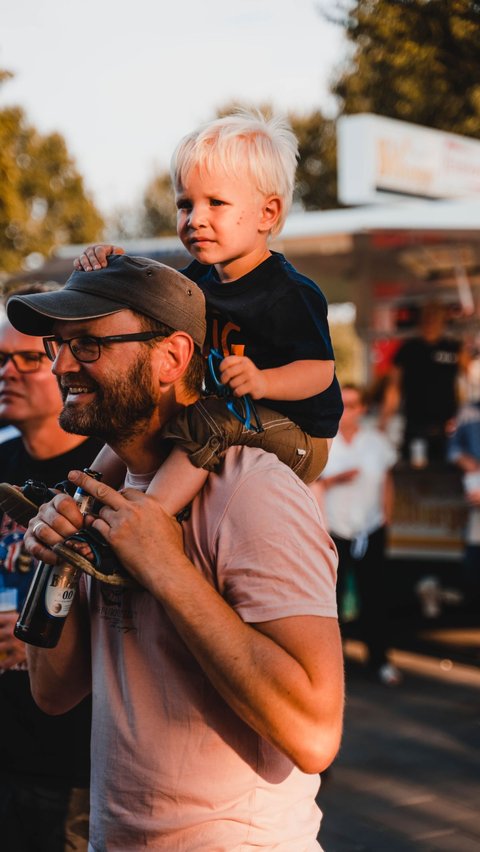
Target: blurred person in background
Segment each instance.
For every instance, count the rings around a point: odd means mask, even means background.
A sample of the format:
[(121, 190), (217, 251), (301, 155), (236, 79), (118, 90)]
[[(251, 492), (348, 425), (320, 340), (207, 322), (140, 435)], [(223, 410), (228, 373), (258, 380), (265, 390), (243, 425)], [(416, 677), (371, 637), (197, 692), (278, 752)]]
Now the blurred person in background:
[(388, 590), (386, 580), (385, 549), (387, 528), (393, 507), (393, 483), (391, 470), (396, 460), (396, 453), (391, 443), (381, 431), (363, 423), (362, 419), (366, 413), (365, 394), (362, 388), (347, 383), (342, 389), (344, 411), (340, 421), (338, 434), (333, 440), (327, 464), (320, 478), (311, 487), (325, 513), (327, 527), (337, 547), (339, 558), (337, 585), (337, 599), (341, 621), (347, 591), (353, 586), (358, 597), (359, 615), (358, 620), (359, 634), (368, 651), (368, 668), (384, 685), (393, 686), (401, 682), (400, 671), (388, 661)]
[[(16, 639), (12, 632), (32, 578), (35, 562), (23, 548), (24, 528), (0, 511), (0, 591), (16, 598), (16, 606), (11, 612), (0, 612), (0, 845), (2, 852), (82, 852), (87, 849), (88, 834), (91, 706), (88, 698), (70, 713), (51, 718), (38, 709), (31, 696), (24, 643)], [(101, 442), (64, 432), (59, 426), (58, 417), (62, 407), (60, 392), (44, 350), (42, 338), (27, 336), (15, 330), (5, 317), (0, 322), (0, 422), (15, 425), (20, 435), (0, 443), (0, 468), (2, 481), (20, 485), (30, 478), (52, 485), (65, 478), (72, 468), (82, 468), (89, 465), (101, 446)], [(43, 287), (22, 288), (19, 293), (42, 292)]]
[(457, 384), (460, 372), (466, 368), (468, 361), (467, 355), (462, 343), (446, 333), (446, 310), (442, 304), (430, 303), (423, 306), (417, 335), (406, 340), (395, 353), (392, 366), (387, 379), (379, 421), (380, 428), (384, 428), (402, 405), (405, 422), (402, 447), (402, 458), (409, 460), (413, 442), (421, 442), (426, 461), (445, 461), (448, 438), (454, 427), (454, 419), (457, 409)]
[(457, 465), (464, 473), (463, 482), (465, 493), (469, 506), (465, 535), (464, 574), (464, 590), (466, 594), (466, 600), (469, 605), (477, 606), (480, 599), (480, 400), (465, 405), (460, 409), (456, 429), (449, 442), (448, 451), (448, 460)]

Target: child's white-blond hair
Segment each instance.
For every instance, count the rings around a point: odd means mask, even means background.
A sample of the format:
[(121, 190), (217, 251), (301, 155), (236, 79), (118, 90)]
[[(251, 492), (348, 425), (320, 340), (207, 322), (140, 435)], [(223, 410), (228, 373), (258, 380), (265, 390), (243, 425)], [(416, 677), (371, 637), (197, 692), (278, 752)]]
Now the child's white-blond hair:
[(292, 202), (298, 153), (298, 141), (287, 119), (280, 117), (267, 118), (258, 110), (239, 109), (233, 113), (205, 124), (182, 139), (174, 151), (171, 162), (171, 175), (174, 188), (179, 190), (192, 168), (198, 167), (208, 172), (219, 168), (238, 177), (244, 177), (246, 171), (259, 192), (266, 197), (272, 195), (278, 195), (282, 202), (281, 214), (271, 231), (272, 237), (280, 232)]

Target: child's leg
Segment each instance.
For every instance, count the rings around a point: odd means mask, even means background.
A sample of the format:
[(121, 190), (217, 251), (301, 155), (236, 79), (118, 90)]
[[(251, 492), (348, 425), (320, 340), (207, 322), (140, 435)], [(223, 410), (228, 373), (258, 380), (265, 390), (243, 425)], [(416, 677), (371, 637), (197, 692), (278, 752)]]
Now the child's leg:
[[(188, 455), (191, 465), (210, 471), (218, 470), (225, 452), (230, 446), (239, 445), (258, 447), (275, 454), (305, 482), (311, 482), (318, 478), (328, 459), (329, 440), (325, 438), (313, 438), (284, 415), (262, 406), (255, 406), (263, 426), (263, 431), (247, 430), (244, 425), (229, 412), (223, 398), (207, 397), (186, 408), (168, 423), (162, 431), (162, 436), (184, 450)], [(180, 484), (172, 478), (172, 486), (175, 490)], [(179, 505), (175, 499), (174, 505)]]
[(208, 470), (194, 466), (185, 451), (178, 446), (175, 446), (154, 477), (146, 492), (156, 498), (168, 514), (175, 515), (188, 505), (203, 487), (209, 474)]
[(113, 450), (106, 444), (98, 454), (91, 466), (92, 470), (102, 473), (102, 481), (114, 488), (120, 487), (123, 483), (126, 471), (126, 466)]

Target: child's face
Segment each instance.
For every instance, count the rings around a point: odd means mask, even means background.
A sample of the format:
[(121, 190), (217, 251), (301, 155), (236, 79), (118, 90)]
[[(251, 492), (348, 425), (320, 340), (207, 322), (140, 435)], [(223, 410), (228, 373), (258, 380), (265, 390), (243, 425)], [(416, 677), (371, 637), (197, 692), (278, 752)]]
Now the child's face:
[[(247, 273), (269, 254), (267, 247), (268, 234), (272, 226), (272, 199), (266, 198), (258, 192), (246, 174), (244, 179), (227, 175), (222, 171), (204, 172), (195, 166), (186, 177), (183, 185), (177, 188), (176, 197), (177, 211), (177, 231), (184, 245), (194, 258), (204, 264), (215, 265), (221, 280), (233, 280)], [(273, 207), (279, 206), (274, 199)]]

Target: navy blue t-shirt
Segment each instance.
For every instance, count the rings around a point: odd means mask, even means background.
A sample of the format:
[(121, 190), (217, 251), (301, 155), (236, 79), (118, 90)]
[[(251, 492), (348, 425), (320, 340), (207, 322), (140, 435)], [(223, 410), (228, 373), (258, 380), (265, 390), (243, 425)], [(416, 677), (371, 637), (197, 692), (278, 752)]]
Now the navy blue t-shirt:
[[(248, 356), (260, 370), (283, 366), (297, 360), (335, 360), (327, 320), (328, 307), (326, 298), (314, 282), (302, 275), (279, 253), (273, 253), (270, 257), (246, 275), (232, 282), (220, 282), (214, 267), (194, 261), (182, 272), (199, 286), (205, 295), (207, 308), (207, 349), (213, 347), (225, 355), (235, 354)], [(330, 386), (321, 393), (304, 400), (286, 401), (262, 399), (262, 404), (285, 415), (310, 435), (318, 437), (334, 437), (343, 408), (338, 381), (335, 376)]]
[[(61, 716), (48, 716), (39, 709), (31, 696), (28, 672), (12, 670), (0, 674), (0, 773), (35, 779), (53, 787), (88, 786), (90, 771), (90, 746), (91, 700), (87, 698), (71, 711)], [(21, 438), (17, 437), (0, 444), (0, 481), (21, 485), (29, 478), (40, 480), (51, 486), (66, 478), (69, 470), (89, 467), (104, 443), (93, 438), (87, 439), (72, 450), (52, 458), (39, 460), (29, 455)], [(18, 589), (18, 608), (21, 609), (33, 575), (35, 561), (23, 548), (24, 529), (0, 511), (0, 575), (3, 586)]]

